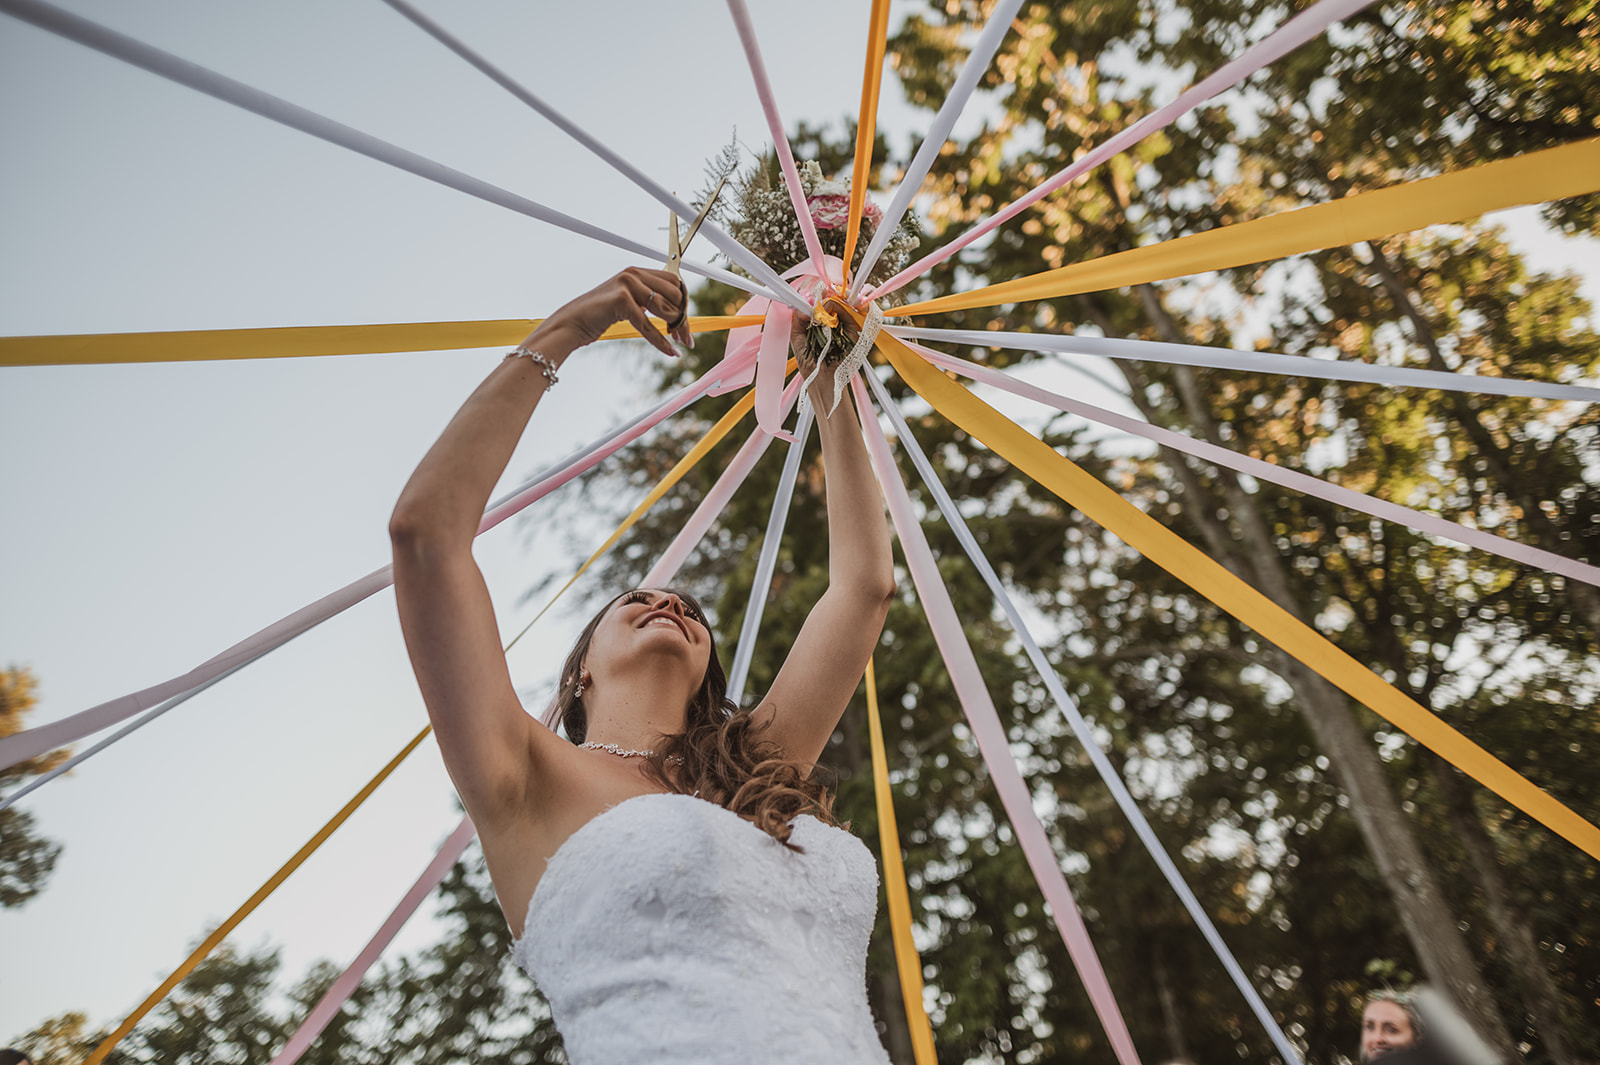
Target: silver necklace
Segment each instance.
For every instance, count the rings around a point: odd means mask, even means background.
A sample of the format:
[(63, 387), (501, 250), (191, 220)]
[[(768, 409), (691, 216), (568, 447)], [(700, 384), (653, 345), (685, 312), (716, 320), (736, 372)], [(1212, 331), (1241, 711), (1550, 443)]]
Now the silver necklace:
[(580, 749), (599, 750), (621, 757), (652, 757), (655, 752), (649, 749), (639, 750), (623, 748), (615, 744), (591, 742), (586, 742), (579, 745)]

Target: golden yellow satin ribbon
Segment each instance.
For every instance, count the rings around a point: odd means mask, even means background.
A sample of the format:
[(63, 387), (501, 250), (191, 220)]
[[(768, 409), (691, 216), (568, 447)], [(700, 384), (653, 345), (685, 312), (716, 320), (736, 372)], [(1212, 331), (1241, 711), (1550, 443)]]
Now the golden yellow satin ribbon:
[(95, 1048), (83, 1065), (98, 1065), (152, 1008), (157, 1005), (219, 945), (225, 937), (247, 917), (328, 839), (429, 734), (432, 726), (426, 726), (238, 909), (203, 941), (180, 966), (109, 1035)]
[(1273, 260), (1300, 253), (1376, 239), (1437, 224), (1460, 222), (1491, 211), (1600, 191), (1600, 138), (1596, 138), (1282, 213), (1091, 260), (978, 289), (886, 310), (887, 317), (927, 314), (1057, 297), (1139, 284)]
[(885, 747), (878, 705), (873, 663), (869, 658), (865, 678), (874, 782), (885, 883), (893, 942), (916, 1065), (938, 1065), (931, 1028), (923, 1003), (922, 964), (912, 936), (910, 905), (888, 775)]
[[(0, 337), (0, 366), (130, 363), (275, 358), (446, 350), (516, 345), (544, 320), (539, 319), (182, 331), (168, 332)], [(692, 332), (712, 332), (763, 323), (762, 316), (692, 316), (688, 322)], [(639, 338), (636, 327), (619, 323), (606, 330), (599, 339)], [(664, 334), (666, 325), (652, 318)]]
[(877, 343), (904, 381), (940, 413), (1043, 486), (1363, 704), (1515, 806), (1594, 857), (1600, 858), (1600, 830), (1382, 679), (1292, 615), (1082, 469), (971, 394), (886, 332)]
[[(661, 480), (601, 546), (595, 550), (570, 579), (551, 598), (546, 604), (506, 646), (508, 652), (577, 580), (600, 558), (691, 469), (754, 407), (754, 390), (750, 389)], [(790, 368), (795, 364), (791, 358)]]
[(869, 32), (850, 190), (846, 240), (843, 257), (843, 279), (847, 286), (850, 280), (851, 264), (858, 241), (875, 138), (876, 120), (885, 60), (889, 6), (888, 0), (873, 0), (869, 23)]

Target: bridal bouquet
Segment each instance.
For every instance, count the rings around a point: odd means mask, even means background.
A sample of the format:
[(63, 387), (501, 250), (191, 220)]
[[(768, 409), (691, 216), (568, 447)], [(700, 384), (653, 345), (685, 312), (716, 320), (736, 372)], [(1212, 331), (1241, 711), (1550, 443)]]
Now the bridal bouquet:
[[(712, 189), (728, 178), (734, 193), (719, 202), (713, 212), (729, 233), (780, 274), (809, 259), (795, 207), (773, 152), (760, 158), (740, 175), (737, 146), (731, 145), (707, 167)], [(802, 190), (824, 255), (844, 259), (850, 200), (849, 179), (827, 179), (816, 161), (805, 161), (800, 168)], [(809, 324), (794, 337), (793, 354), (818, 364), (833, 366), (845, 359), (856, 343), (855, 327), (848, 318), (819, 308)], [(923, 233), (917, 219), (909, 212), (897, 226), (866, 280), (867, 285), (879, 284), (900, 271), (919, 247)], [(852, 255), (851, 270), (857, 270), (883, 219), (882, 209), (869, 198), (864, 201), (857, 243)], [(897, 293), (885, 298), (886, 303), (899, 303), (902, 297)], [(813, 300), (821, 300), (825, 286), (819, 284)]]

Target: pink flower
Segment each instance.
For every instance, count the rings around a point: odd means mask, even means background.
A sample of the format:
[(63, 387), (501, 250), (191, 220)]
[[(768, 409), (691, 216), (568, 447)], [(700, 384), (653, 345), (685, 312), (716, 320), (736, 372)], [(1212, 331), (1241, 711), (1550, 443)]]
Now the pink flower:
[(882, 209), (873, 201), (869, 198), (866, 198), (863, 213), (864, 219), (876, 227), (882, 222)]
[(808, 207), (816, 227), (820, 230), (829, 230), (847, 224), (849, 205), (849, 194), (825, 193), (809, 197), (807, 201)]

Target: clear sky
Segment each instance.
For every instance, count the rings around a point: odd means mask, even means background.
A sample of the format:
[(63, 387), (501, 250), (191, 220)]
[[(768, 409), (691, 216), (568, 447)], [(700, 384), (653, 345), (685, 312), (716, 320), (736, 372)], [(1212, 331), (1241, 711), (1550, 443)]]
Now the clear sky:
[[(411, 468), (460, 401), (501, 356), (499, 350), (287, 360), (0, 370), (0, 661), (31, 665), (42, 686), (38, 724), (187, 671), (233, 642), (387, 561), (387, 513)], [(616, 252), (308, 138), (0, 15), (0, 335), (535, 317), (632, 262)], [(231, 912), (425, 722), (385, 592), (200, 696), (26, 801), (43, 833), (66, 844), (50, 888), (29, 906), (0, 914), (0, 1043), (67, 1009), (113, 1023), (160, 981), (205, 929)], [(664, 210), (377, 0), (149, 0), (137, 5), (71, 0), (69, 9), (454, 167), (646, 243), (663, 242)], [(732, 130), (757, 147), (768, 138), (725, 6), (714, 1), (595, 4), (430, 2), (432, 14), (665, 185), (689, 195)], [(430, 743), (232, 938), (243, 947), (279, 943), (294, 976), (319, 956), (346, 962), (414, 878), (458, 815)], [(752, 5), (785, 121), (838, 122), (858, 108), (865, 0)], [(640, 350), (615, 344), (574, 358), (509, 468), (510, 484), (638, 408)], [(518, 603), (520, 591), (571, 562), (574, 546), (539, 522), (541, 513), (484, 537), (479, 552), (509, 634), (540, 605)], [(571, 637), (573, 615), (556, 613), (512, 654), (513, 674), (533, 699)], [(1578, 265), (1598, 275), (1593, 247), (1541, 238), (1523, 213), (1518, 231), (1546, 265)], [(904, 106), (890, 77), (881, 120), (900, 149), (927, 118)], [(583, 507), (572, 491), (546, 506)], [(425, 921), (400, 946), (428, 941)]]

